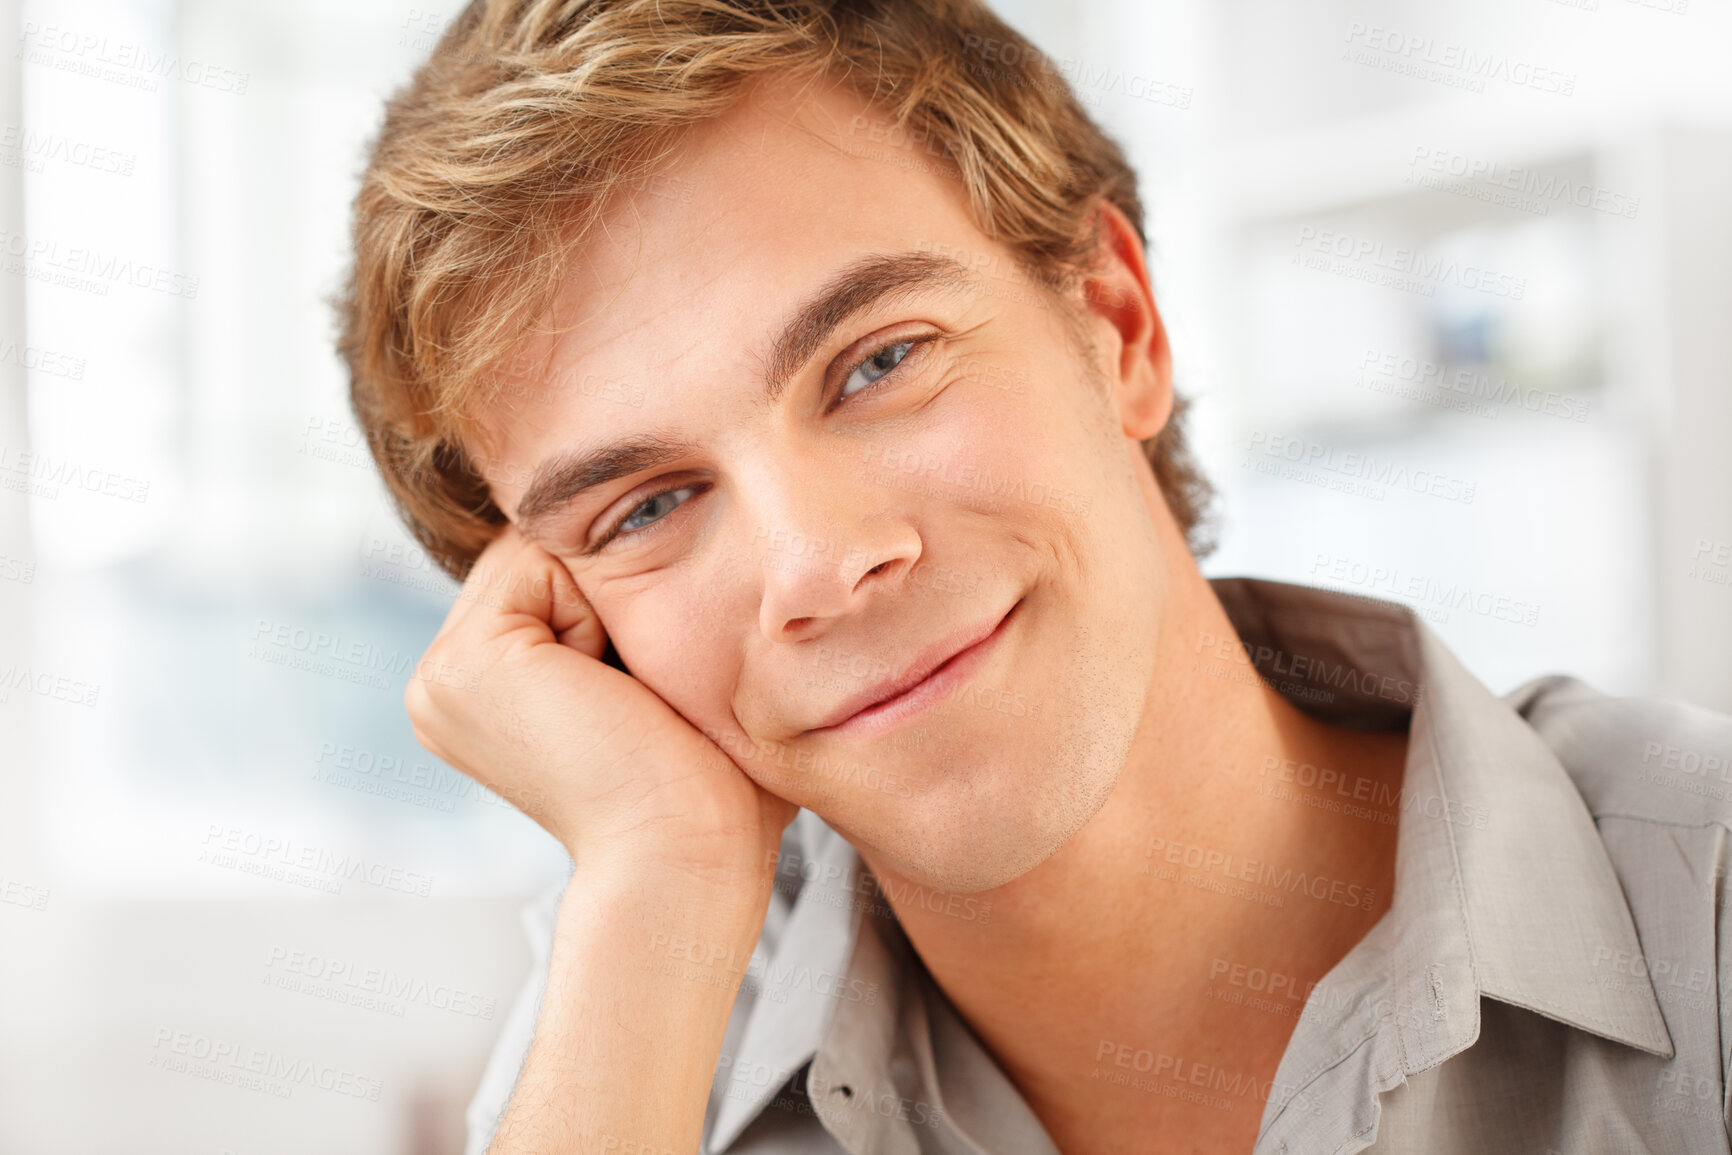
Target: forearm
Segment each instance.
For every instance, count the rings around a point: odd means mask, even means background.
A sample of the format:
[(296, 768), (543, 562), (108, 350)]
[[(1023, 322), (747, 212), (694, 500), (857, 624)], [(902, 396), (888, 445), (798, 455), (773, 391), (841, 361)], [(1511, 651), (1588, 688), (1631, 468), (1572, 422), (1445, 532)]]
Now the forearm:
[(685, 1155), (697, 1151), (708, 1094), (738, 984), (763, 922), (769, 884), (755, 878), (732, 886), (676, 874), (666, 876), (623, 870), (574, 874), (561, 906), (536, 1035), (514, 1093), (488, 1155), (581, 1155), (608, 1150), (664, 1151)]

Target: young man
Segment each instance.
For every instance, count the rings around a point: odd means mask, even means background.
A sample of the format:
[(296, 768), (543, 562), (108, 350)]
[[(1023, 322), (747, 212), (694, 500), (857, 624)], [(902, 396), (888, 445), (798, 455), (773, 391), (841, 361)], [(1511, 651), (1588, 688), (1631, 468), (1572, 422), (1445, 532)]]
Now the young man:
[(1727, 1151), (1721, 986), (1727, 814), (1723, 791), (1732, 722), (1687, 706), (1612, 700), (1559, 677), (1493, 698), (1405, 608), (1270, 582), (1203, 579), (1187, 544), (1207, 495), (1179, 437), (1169, 349), (1149, 283), (1133, 175), (1034, 51), (976, 3), (959, 0), (495, 0), (470, 5), (389, 116), (357, 203), (357, 261), (343, 335), (359, 415), (410, 525), (465, 586), (407, 694), (418, 737), (435, 753), (515, 800), (572, 852), (573, 876), (544, 912), (543, 971), (511, 1019), (471, 1114), (473, 1151), (512, 1152), (1454, 1152)]

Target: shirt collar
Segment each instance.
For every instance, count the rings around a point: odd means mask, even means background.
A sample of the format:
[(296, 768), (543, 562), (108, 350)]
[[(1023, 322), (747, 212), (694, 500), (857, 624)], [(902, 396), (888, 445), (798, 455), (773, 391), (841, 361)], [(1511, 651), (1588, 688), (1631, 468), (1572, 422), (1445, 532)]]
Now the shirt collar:
[[(1670, 1058), (1673, 1048), (1650, 981), (1601, 985), (1591, 963), (1596, 949), (1641, 953), (1630, 911), (1594, 822), (1564, 767), (1518, 713), (1474, 678), (1410, 609), (1352, 595), (1250, 578), (1211, 580), (1243, 646), (1227, 648), (1302, 710), (1362, 730), (1410, 728), (1392, 908), (1312, 994), (1280, 1067), (1264, 1116), (1261, 1144), (1322, 1111), (1359, 1133), (1376, 1120), (1375, 1094), (1468, 1048), (1479, 1034), (1479, 997), (1491, 997), (1644, 1051)], [(772, 966), (844, 967), (844, 983), (874, 983), (882, 996), (869, 1003), (797, 989), (782, 1003), (759, 998), (751, 1010), (736, 1062), (791, 1073), (816, 1056), (809, 1093), (820, 1119), (855, 1152), (911, 1150), (907, 1124), (894, 1116), (839, 1108), (865, 1088), (872, 1094), (891, 1087), (888, 1064), (913, 959), (894, 923), (879, 927), (881, 900), (861, 892), (863, 869), (852, 847), (807, 811), (800, 838), (817, 870), (807, 870)], [(772, 1086), (755, 1095), (722, 1102), (708, 1148), (721, 1155), (775, 1095)], [(928, 1077), (924, 1091), (941, 1112), (938, 1089)]]
[(1491, 997), (1643, 1051), (1671, 1057), (1672, 1045), (1650, 981), (1603, 986), (1591, 963), (1598, 947), (1640, 953), (1633, 920), (1596, 825), (1562, 763), (1510, 704), (1493, 695), (1408, 608), (1318, 589), (1249, 579), (1223, 579), (1212, 583), (1258, 671), (1299, 707), (1337, 723), (1364, 729), (1388, 728), (1392, 704), (1407, 712), (1410, 739), (1400, 804), (1395, 890), (1389, 912), (1314, 990), (1286, 1051), (1265, 1111), (1258, 1150), (1304, 1149), (1323, 1131), (1364, 1135), (1378, 1120), (1377, 1094), (1466, 1050), (1478, 1037), (1480, 997)]
[(712, 1155), (726, 1151), (795, 1073), (815, 1054), (833, 1015), (850, 991), (876, 1006), (881, 997), (894, 996), (894, 979), (888, 976), (865, 977), (853, 962), (860, 918), (869, 900), (860, 895), (861, 864), (854, 849), (811, 811), (801, 810), (783, 840), (777, 866), (779, 874), (801, 880), (785, 925), (755, 985), (757, 992), (735, 1053), (707, 1144)]
[[(1360, 730), (1388, 728), (1392, 709), (1411, 713), (1409, 759), (1402, 794), (1396, 894), (1389, 919), (1396, 940), (1419, 920), (1440, 909), (1459, 909), (1478, 992), (1630, 1046), (1669, 1057), (1672, 1048), (1651, 984), (1601, 985), (1591, 963), (1596, 948), (1639, 951), (1632, 915), (1597, 828), (1574, 783), (1551, 749), (1514, 709), (1471, 675), (1435, 634), (1406, 607), (1303, 586), (1248, 579), (1218, 579), (1212, 585), (1265, 677), (1302, 709)], [(1282, 659), (1297, 675), (1285, 685), (1277, 675)], [(1332, 697), (1310, 697), (1321, 688)]]
[(1641, 952), (1634, 921), (1606, 847), (1578, 788), (1550, 748), (1509, 703), (1499, 700), (1467, 672), (1429, 629), (1419, 625), (1430, 682), (1440, 690), (1431, 697), (1429, 738), (1448, 808), (1428, 825), (1449, 837), (1459, 864), (1462, 900), (1481, 993), (1577, 1028), (1662, 1057), (1673, 1057), (1673, 1046), (1650, 980), (1607, 986), (1593, 967), (1597, 950)]

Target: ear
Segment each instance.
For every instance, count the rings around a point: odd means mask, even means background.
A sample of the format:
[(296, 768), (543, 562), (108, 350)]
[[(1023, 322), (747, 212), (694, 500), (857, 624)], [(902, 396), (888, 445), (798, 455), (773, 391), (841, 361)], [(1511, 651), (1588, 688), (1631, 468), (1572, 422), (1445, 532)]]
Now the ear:
[(1172, 410), (1172, 358), (1165, 329), (1152, 295), (1143, 245), (1130, 221), (1118, 207), (1103, 198), (1096, 215), (1098, 232), (1094, 270), (1085, 276), (1080, 289), (1088, 325), (1095, 336), (1120, 426), (1127, 437), (1141, 442), (1165, 427)]

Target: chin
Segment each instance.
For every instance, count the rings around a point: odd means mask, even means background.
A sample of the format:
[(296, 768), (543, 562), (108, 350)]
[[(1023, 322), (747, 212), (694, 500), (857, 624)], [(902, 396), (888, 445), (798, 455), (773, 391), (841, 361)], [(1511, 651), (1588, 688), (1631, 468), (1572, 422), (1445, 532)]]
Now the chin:
[[(1115, 726), (1095, 712), (1081, 712), (1039, 735), (1001, 735), (988, 756), (939, 753), (909, 776), (922, 787), (915, 796), (875, 808), (865, 830), (814, 808), (873, 861), (922, 886), (954, 894), (973, 894), (1003, 886), (1030, 872), (1052, 857), (1103, 808), (1121, 776), (1134, 725)], [(924, 761), (916, 746), (903, 761), (906, 765)]]

